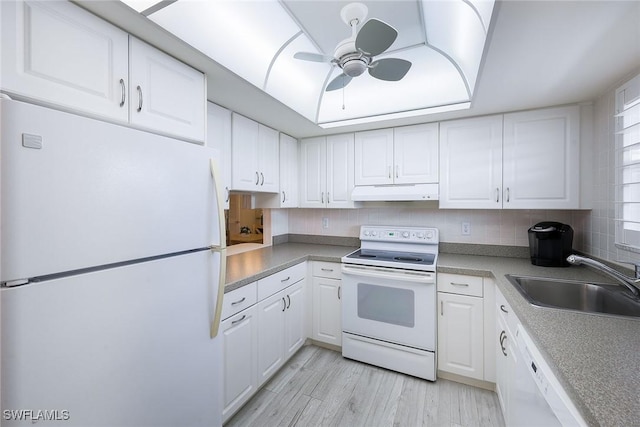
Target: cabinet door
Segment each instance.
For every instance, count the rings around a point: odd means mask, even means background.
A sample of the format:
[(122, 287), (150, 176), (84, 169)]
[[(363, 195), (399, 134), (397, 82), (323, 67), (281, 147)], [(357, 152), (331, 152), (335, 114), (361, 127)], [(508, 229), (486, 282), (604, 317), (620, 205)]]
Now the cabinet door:
[(328, 208), (349, 208), (354, 206), (351, 200), (351, 193), (354, 187), (354, 134), (343, 134), (330, 136), (326, 138), (326, 155), (327, 159), (326, 166), (327, 192), (326, 199)]
[(496, 306), (496, 327), (494, 339), (494, 343), (496, 351), (496, 392), (507, 426), (509, 421), (507, 418), (508, 399), (509, 367), (509, 341), (511, 338), (509, 335), (507, 326), (500, 312), (500, 308)]
[(508, 114), (504, 115), (503, 207), (513, 209), (570, 209), (579, 208), (580, 151), (579, 132), (579, 106), (571, 106)]
[(258, 123), (243, 116), (233, 113), (232, 116), (232, 190), (247, 191), (255, 191), (260, 181), (257, 147), (258, 147)]
[(440, 123), (440, 174), (439, 185), (440, 193), (439, 208), (472, 208), (495, 209), (502, 208), (502, 115), (450, 121)]
[(262, 301), (257, 304), (258, 316), (258, 386), (262, 385), (268, 379), (284, 364), (284, 328), (286, 304), (286, 295), (284, 290)]
[(280, 196), (279, 194), (280, 207), (285, 208), (294, 207), (298, 207), (298, 191), (299, 187), (298, 182), (298, 143), (296, 139), (284, 134), (280, 134)]
[(483, 349), (483, 302), (482, 298), (438, 292), (439, 319), (438, 324), (438, 369), (444, 371), (482, 380), (484, 375), (483, 368), (484, 364)]
[(2, 56), (0, 85), (3, 90), (10, 94), (39, 100), (72, 109), (124, 122), (128, 121), (128, 35), (124, 32), (69, 2), (1, 1), (0, 5), (1, 11), (0, 39)]
[(229, 205), (231, 184), (231, 111), (210, 102), (208, 102), (207, 127), (207, 146), (218, 150), (219, 154), (219, 161), (218, 165), (222, 176), (225, 201), (225, 209), (229, 209)]
[(258, 353), (257, 344), (257, 329), (256, 306), (253, 306), (229, 318), (221, 323), (221, 327), (223, 339), (223, 364), (224, 368), (223, 401), (223, 423), (251, 397), (257, 390), (257, 357)]
[(439, 178), (438, 165), (439, 161), (438, 148), (438, 123), (431, 123), (412, 126), (399, 127), (394, 129), (394, 184), (437, 183)]
[(305, 281), (304, 279), (285, 289), (287, 308), (285, 312), (285, 325), (284, 336), (285, 342), (284, 355), (286, 361), (304, 344), (306, 338), (305, 333)]
[(341, 346), (341, 336), (342, 332), (341, 325), (341, 280), (321, 277), (313, 277), (313, 339), (319, 341), (338, 346)]
[(393, 184), (393, 129), (382, 129), (355, 133), (355, 185), (370, 185)]
[(135, 38), (130, 36), (129, 65), (130, 122), (135, 125), (179, 137), (201, 142), (205, 140), (206, 101), (205, 78), (202, 73)]
[(258, 168), (260, 176), (260, 182), (254, 191), (264, 192), (279, 193), (279, 132), (259, 123), (258, 137)]
[(325, 206), (326, 202), (326, 137), (318, 137), (301, 140), (300, 147), (300, 179), (299, 206), (307, 208), (321, 208)]

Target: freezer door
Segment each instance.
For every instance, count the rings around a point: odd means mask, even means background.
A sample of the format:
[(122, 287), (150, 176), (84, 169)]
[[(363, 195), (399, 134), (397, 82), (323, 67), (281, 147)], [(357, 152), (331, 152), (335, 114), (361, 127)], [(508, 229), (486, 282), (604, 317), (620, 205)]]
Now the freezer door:
[(221, 244), (224, 231), (220, 217), (215, 183), (212, 176), (210, 159), (214, 150), (200, 146), (145, 132), (3, 98), (0, 102), (2, 139), (1, 178), (2, 264), (0, 281), (8, 281), (68, 271)]
[(213, 251), (200, 252), (14, 288), (6, 288), (1, 291), (2, 334), (1, 393), (4, 427), (30, 425), (38, 411), (56, 411), (58, 418), (68, 417), (63, 426), (221, 426), (221, 338), (210, 338), (210, 328), (214, 318), (222, 253)]

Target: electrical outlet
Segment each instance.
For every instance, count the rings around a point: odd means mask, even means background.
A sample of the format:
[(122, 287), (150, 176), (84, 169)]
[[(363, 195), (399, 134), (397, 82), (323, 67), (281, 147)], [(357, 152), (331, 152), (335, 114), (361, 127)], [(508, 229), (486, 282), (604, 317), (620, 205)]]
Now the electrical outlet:
[(469, 235), (471, 234), (470, 223), (468, 222), (462, 222), (461, 227), (461, 234), (464, 235)]
[(328, 229), (329, 227), (329, 218), (327, 217), (323, 217), (322, 220), (322, 226), (324, 229)]

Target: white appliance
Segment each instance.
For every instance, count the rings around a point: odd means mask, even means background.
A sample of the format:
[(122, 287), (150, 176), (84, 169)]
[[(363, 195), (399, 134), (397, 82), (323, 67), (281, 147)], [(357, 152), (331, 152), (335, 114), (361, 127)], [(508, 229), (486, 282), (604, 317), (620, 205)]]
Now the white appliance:
[(101, 426), (221, 426), (221, 340), (217, 337), (225, 273), (224, 229), (221, 200), (210, 150), (198, 145), (8, 99), (0, 99), (1, 135), (1, 333), (2, 426), (30, 425)]
[(360, 232), (361, 248), (342, 258), (343, 283), (342, 288), (342, 356), (433, 381), (436, 379), (436, 270), (439, 238), (437, 229), (420, 227), (362, 226)]
[(515, 426), (529, 426), (533, 427), (544, 426), (550, 427), (555, 426), (583, 426), (587, 425), (536, 347), (522, 326), (518, 325), (516, 329), (515, 345), (513, 347), (515, 354), (515, 371), (512, 376), (512, 382), (509, 400), (509, 424)]

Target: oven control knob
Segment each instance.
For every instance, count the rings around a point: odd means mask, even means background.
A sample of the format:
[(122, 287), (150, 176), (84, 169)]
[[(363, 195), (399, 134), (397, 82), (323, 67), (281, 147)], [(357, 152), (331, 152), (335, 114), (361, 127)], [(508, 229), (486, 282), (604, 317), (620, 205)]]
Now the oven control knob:
[(367, 230), (365, 230), (364, 233), (365, 236), (369, 236), (370, 234), (371, 233)]
[(419, 239), (423, 239), (425, 236), (423, 232), (419, 232), (418, 231), (417, 236)]
[(404, 238), (408, 238), (410, 237), (410, 233), (407, 231), (406, 231), (402, 233), (402, 237)]
[(375, 237), (376, 235), (377, 237), (377, 231), (373, 230), (375, 231), (371, 231), (371, 235)]
[(433, 232), (429, 231), (428, 231), (426, 235), (427, 240), (428, 239), (432, 239), (433, 237)]

